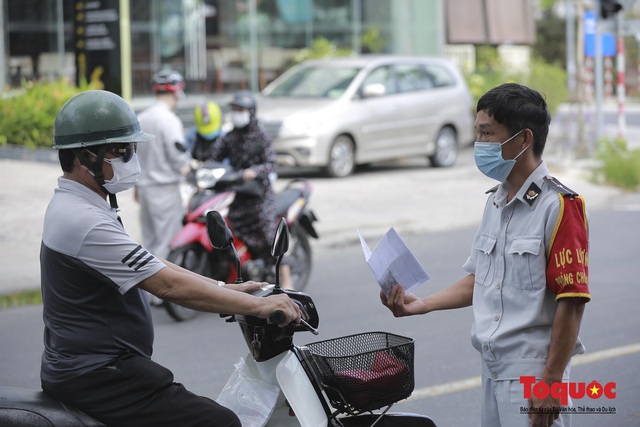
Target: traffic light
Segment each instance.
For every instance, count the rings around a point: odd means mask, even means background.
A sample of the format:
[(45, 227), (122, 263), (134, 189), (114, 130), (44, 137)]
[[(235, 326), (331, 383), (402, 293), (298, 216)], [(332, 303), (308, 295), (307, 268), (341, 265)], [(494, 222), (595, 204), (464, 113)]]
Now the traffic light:
[(600, 0), (600, 14), (603, 19), (609, 18), (619, 12), (622, 8), (621, 4), (614, 0)]

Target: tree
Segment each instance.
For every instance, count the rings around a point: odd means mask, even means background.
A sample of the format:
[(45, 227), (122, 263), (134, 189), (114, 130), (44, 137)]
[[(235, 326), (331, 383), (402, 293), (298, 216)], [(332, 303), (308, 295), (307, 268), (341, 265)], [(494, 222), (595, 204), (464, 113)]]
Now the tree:
[(543, 18), (537, 21), (536, 26), (537, 31), (536, 44), (533, 48), (534, 54), (544, 59), (547, 63), (560, 65), (566, 69), (566, 25), (565, 20), (559, 17), (550, 8), (543, 11)]

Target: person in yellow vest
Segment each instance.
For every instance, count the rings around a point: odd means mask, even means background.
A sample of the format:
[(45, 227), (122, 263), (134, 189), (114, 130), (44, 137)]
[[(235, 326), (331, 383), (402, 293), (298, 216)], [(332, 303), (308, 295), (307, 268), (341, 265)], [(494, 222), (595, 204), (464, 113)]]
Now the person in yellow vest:
[(188, 151), (193, 159), (204, 162), (212, 158), (214, 144), (224, 136), (222, 129), (222, 116), (220, 106), (212, 101), (208, 101), (197, 106), (194, 110), (194, 118), (195, 126), (189, 129), (185, 139), (185, 143)]

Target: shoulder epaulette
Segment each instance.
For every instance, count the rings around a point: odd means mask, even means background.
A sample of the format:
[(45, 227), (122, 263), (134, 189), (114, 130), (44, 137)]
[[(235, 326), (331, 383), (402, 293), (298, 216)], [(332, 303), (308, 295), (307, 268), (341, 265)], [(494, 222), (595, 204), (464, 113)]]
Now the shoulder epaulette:
[(485, 194), (488, 194), (496, 192), (499, 187), (499, 184), (495, 186), (486, 191)]
[(550, 176), (547, 176), (543, 178), (547, 184), (552, 188), (557, 191), (564, 196), (569, 197), (575, 197), (579, 195), (579, 194), (570, 189), (564, 185), (554, 177)]

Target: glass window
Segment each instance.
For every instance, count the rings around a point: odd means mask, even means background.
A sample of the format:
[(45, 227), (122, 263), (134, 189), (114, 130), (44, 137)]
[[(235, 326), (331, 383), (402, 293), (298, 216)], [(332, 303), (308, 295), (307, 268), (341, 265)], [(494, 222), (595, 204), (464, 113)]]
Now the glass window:
[(343, 94), (359, 71), (359, 69), (354, 67), (331, 67), (309, 66), (300, 69), (290, 76), (271, 91), (267, 96), (276, 97), (281, 96), (296, 97), (319, 98), (336, 98)]
[(380, 84), (384, 86), (385, 90), (385, 95), (397, 93), (396, 83), (395, 81), (392, 67), (389, 65), (378, 67), (371, 71), (367, 77), (366, 76), (362, 84), (362, 87), (366, 86), (370, 84)]
[(396, 75), (398, 83), (398, 92), (410, 92), (424, 90), (432, 88), (434, 85), (432, 80), (427, 73), (423, 65), (415, 64), (417, 65), (398, 65), (396, 68)]
[(433, 82), (434, 87), (438, 87), (455, 86), (455, 79), (447, 69), (443, 67), (436, 65), (431, 64), (426, 66), (426, 71), (429, 76)]

